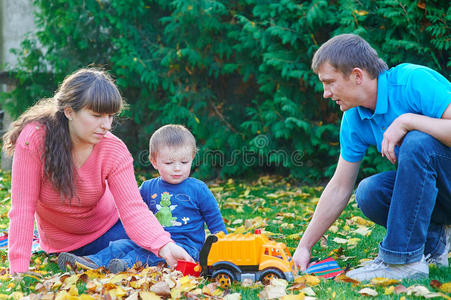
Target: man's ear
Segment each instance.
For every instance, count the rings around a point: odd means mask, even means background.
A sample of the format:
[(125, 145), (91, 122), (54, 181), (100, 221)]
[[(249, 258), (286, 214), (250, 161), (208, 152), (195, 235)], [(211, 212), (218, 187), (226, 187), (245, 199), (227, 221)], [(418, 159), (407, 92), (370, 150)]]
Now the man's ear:
[(351, 73), (351, 77), (357, 85), (363, 84), (362, 83), (364, 79), (364, 73), (362, 69), (356, 67), (355, 69), (354, 67)]
[(72, 120), (72, 116), (73, 110), (71, 107), (67, 107), (65, 108), (64, 109), (64, 113), (66, 117), (68, 120)]

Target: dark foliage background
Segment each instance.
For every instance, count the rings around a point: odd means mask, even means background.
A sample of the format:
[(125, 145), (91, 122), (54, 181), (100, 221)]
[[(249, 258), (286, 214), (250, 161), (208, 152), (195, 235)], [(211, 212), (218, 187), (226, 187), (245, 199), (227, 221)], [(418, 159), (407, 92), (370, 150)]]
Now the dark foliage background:
[[(58, 0), (52, 1), (34, 0), (38, 29), (37, 38), (28, 37), (15, 52), (21, 62), (13, 71), (18, 80), (17, 90), (1, 96), (3, 104), (15, 117), (40, 98), (51, 96), (64, 76), (81, 67), (90, 66), (102, 67), (112, 74), (129, 105), (114, 130), (126, 143), (134, 156), (137, 168), (150, 168), (147, 158), (148, 139), (154, 130), (166, 123), (181, 123), (191, 129), (198, 141), (200, 151), (196, 159), (195, 175), (205, 178), (219, 176), (225, 177), (274, 172), (308, 181), (316, 181), (331, 175), (339, 154), (338, 135), (341, 112), (330, 101), (322, 99), (322, 86), (310, 69), (311, 58), (315, 50), (330, 37), (342, 33), (357, 33), (370, 42), (391, 67), (403, 61), (426, 65), (449, 77), (451, 62), (449, 55), (451, 10), (448, 1), (435, 0), (310, 0), (306, 1), (210, 0), (139, 1), (135, 0)], [(362, 176), (389, 168), (388, 164), (372, 147), (363, 163)]]

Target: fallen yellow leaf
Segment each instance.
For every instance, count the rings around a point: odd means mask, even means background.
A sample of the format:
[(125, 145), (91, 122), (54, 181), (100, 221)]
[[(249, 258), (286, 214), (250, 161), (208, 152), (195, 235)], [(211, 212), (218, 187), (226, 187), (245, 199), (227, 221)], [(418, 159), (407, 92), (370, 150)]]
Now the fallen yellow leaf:
[(300, 240), (301, 236), (299, 233), (294, 233), (296, 234), (287, 235), (286, 238), (290, 240)]
[(359, 216), (353, 216), (351, 219), (351, 221), (355, 223), (360, 225), (369, 226), (374, 224), (373, 222), (365, 219)]
[(375, 277), (377, 278), (373, 278), (370, 282), (370, 284), (381, 286), (387, 286), (397, 284), (399, 283), (399, 280), (391, 279), (380, 277)]
[(358, 244), (359, 241), (360, 243), (360, 238), (352, 238), (348, 239), (348, 243), (347, 241), (348, 246), (354, 246)]
[(320, 278), (316, 276), (312, 275), (302, 275), (304, 276), (297, 277), (294, 281), (295, 283), (299, 283), (304, 284), (308, 286), (315, 286), (319, 284), (320, 282)]
[(329, 229), (330, 232), (334, 233), (338, 232), (339, 229), (338, 226), (334, 225), (332, 225)]
[(85, 294), (81, 294), (83, 295), (80, 295), (79, 300), (94, 300), (97, 299), (93, 297), (93, 296)]
[(71, 286), (71, 287), (68, 292), (70, 296), (74, 296), (78, 297), (79, 296), (77, 287), (75, 285)]
[(281, 299), (282, 300), (303, 300), (305, 297), (306, 296), (302, 293), (301, 293), (294, 295), (292, 294), (283, 296)]
[(121, 273), (119, 274), (118, 274), (113, 277), (109, 280), (109, 283), (114, 284), (116, 284), (122, 282), (122, 280), (127, 279), (131, 276), (130, 275), (125, 273)]
[(140, 292), (139, 295), (142, 300), (159, 300), (162, 298), (160, 297), (154, 293), (153, 292), (143, 291), (144, 292)]
[(394, 286), (389, 286), (391, 287), (385, 287), (384, 289), (384, 293), (385, 295), (389, 295), (393, 294), (395, 289)]
[(440, 287), (439, 289), (443, 292), (450, 293), (451, 293), (451, 282), (446, 282), (448, 283), (443, 283)]
[(117, 287), (116, 289), (109, 290), (108, 293), (111, 297), (113, 299), (121, 298), (127, 295), (127, 291), (126, 291), (122, 288), (121, 287)]
[(55, 300), (78, 300), (78, 296), (73, 296), (69, 294), (69, 293), (65, 291), (60, 291), (62, 292), (59, 292), (55, 298)]
[(343, 274), (341, 274), (337, 276), (334, 280), (340, 282), (346, 282), (354, 284), (352, 285), (356, 285), (360, 284), (360, 282), (349, 277)]
[(181, 297), (181, 290), (178, 288), (173, 288), (173, 290), (172, 288), (170, 292), (171, 298), (172, 299), (180, 299)]

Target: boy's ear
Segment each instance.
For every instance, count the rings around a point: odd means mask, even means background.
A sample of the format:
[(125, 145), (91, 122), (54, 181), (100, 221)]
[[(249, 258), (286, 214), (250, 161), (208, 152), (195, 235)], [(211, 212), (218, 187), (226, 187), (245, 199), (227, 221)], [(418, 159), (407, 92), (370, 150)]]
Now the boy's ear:
[(156, 164), (156, 160), (150, 155), (149, 156), (149, 160), (151, 163), (153, 167), (153, 168), (157, 170)]

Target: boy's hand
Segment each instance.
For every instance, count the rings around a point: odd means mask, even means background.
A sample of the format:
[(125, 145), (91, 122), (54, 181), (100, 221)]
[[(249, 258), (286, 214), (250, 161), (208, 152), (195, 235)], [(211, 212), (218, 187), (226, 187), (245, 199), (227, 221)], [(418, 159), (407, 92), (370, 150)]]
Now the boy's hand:
[(171, 242), (163, 246), (159, 251), (159, 256), (165, 259), (165, 260), (169, 266), (174, 267), (177, 265), (177, 260), (182, 260), (191, 262), (195, 262), (193, 259), (184, 249), (173, 242)]

